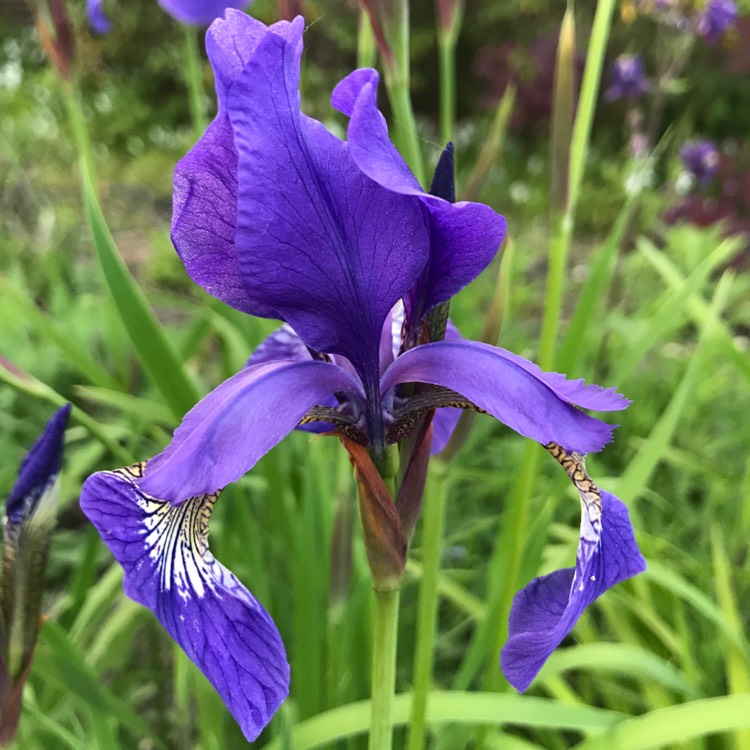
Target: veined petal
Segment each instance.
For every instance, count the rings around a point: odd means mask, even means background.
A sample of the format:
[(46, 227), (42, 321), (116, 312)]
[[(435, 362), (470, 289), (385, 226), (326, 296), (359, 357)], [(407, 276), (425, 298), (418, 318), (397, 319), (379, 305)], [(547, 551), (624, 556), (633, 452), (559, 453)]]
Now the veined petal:
[[(282, 360), (307, 362), (312, 361), (312, 356), (307, 348), (290, 326), (284, 324), (265, 338), (252, 354), (247, 363), (250, 366), (266, 362), (277, 362)], [(295, 429), (307, 432), (320, 433), (332, 432), (336, 425), (322, 421), (314, 421), (298, 425)], [(337, 397), (333, 395), (320, 400), (319, 405), (335, 408), (338, 403)]]
[(150, 461), (140, 487), (148, 495), (179, 504), (187, 497), (214, 492), (241, 477), (269, 450), (292, 431), (309, 409), (335, 392), (361, 393), (361, 384), (350, 374), (336, 365), (312, 360), (308, 362), (270, 362), (247, 367), (212, 391), (185, 416), (172, 441), (163, 452)]
[(261, 317), (279, 317), (275, 310), (248, 295), (240, 275), (235, 237), (237, 218), (237, 181), (238, 159), (232, 128), (226, 112), (226, 95), (234, 80), (239, 76), (260, 42), (268, 34), (277, 34), (300, 49), (303, 23), (301, 18), (292, 23), (280, 22), (269, 27), (245, 14), (229, 8), (225, 18), (215, 21), (207, 33), (206, 46), (214, 70), (219, 108), (218, 115), (195, 146), (176, 166), (174, 180), (172, 230), (171, 235), (175, 247), (191, 278), (209, 293), (236, 309)]
[(610, 440), (614, 427), (585, 414), (560, 397), (544, 380), (504, 355), (503, 350), (469, 341), (442, 341), (416, 347), (402, 354), (383, 376), (381, 387), (384, 398), (387, 391), (399, 383), (420, 382), (441, 386), (455, 391), (517, 432), (543, 444), (553, 441), (572, 451), (583, 453), (599, 451)]
[(584, 379), (570, 380), (565, 374), (544, 371), (536, 364), (516, 354), (504, 349), (479, 342), (472, 342), (474, 346), (485, 349), (502, 357), (522, 368), (527, 372), (543, 382), (561, 398), (569, 403), (588, 409), (596, 411), (620, 411), (625, 409), (633, 402), (617, 392), (615, 387), (604, 388), (595, 384), (585, 384)]
[(206, 26), (216, 19), (222, 16), (226, 8), (242, 9), (248, 6), (253, 0), (158, 0), (160, 6), (173, 17), (182, 23), (199, 26)]
[(237, 218), (237, 156), (231, 126), (226, 115), (220, 114), (209, 127), (193, 149), (176, 164), (174, 179), (172, 226), (171, 236), (174, 246), (190, 277), (210, 294), (236, 309), (262, 317), (275, 317), (275, 311), (249, 296), (240, 276), (235, 238)]
[(443, 196), (430, 195), (423, 190), (390, 140), (385, 120), (377, 107), (378, 74), (375, 70), (364, 69), (355, 71), (340, 82), (334, 92), (332, 104), (351, 117), (347, 135), (350, 152), (358, 167), (369, 177), (384, 187), (397, 193), (419, 197), (430, 213), (430, 252), (429, 261), (412, 295), (419, 309), (412, 312), (419, 316), (453, 296), (483, 271), (498, 251), (505, 235), (507, 227), (506, 219), (484, 204), (466, 202), (452, 203)]
[(105, 14), (103, 8), (103, 0), (87, 0), (87, 15), (89, 23), (94, 32), (98, 34), (105, 34), (111, 32), (111, 23)]
[(277, 35), (285, 39), (301, 54), (304, 20), (299, 16), (293, 22), (281, 21), (269, 26), (246, 14), (230, 8), (226, 11), (224, 19), (220, 18), (213, 22), (206, 35), (206, 51), (214, 72), (219, 111), (224, 111), (227, 93), (232, 83), (238, 78), (257, 49), (260, 42), (269, 33)]
[(5, 513), (9, 527), (18, 526), (36, 511), (45, 493), (52, 488), (60, 473), (61, 469), (64, 444), (64, 435), (71, 409), (71, 404), (65, 404), (53, 414), (40, 436), (24, 458), (19, 468), (18, 478), (7, 499)]
[(299, 49), (275, 34), (267, 34), (233, 86), (227, 101), (239, 157), (238, 223), (235, 238), (239, 250), (240, 270), (249, 295), (273, 308), (289, 323), (306, 344), (319, 351), (344, 355), (351, 361), (370, 388), (377, 379), (379, 343), (383, 323), (391, 308), (411, 287), (425, 263), (429, 249), (427, 223), (419, 202), (384, 189), (364, 176), (351, 159), (347, 147), (317, 122), (299, 113)]
[(575, 568), (563, 569), (533, 580), (515, 596), (509, 619), (509, 639), (501, 652), (501, 667), (508, 681), (521, 692), (526, 689), (554, 650), (570, 632), (586, 607), (612, 586), (645, 570), (646, 564), (636, 544), (627, 508), (616, 496), (602, 490), (599, 502), (581, 495), (582, 512), (581, 533)]
[(124, 589), (127, 595), (150, 610), (215, 688), (250, 742), (256, 738), (289, 692), (289, 667), (281, 638), (271, 618), (262, 606), (231, 572), (217, 561), (208, 549), (208, 523), (218, 494), (190, 497), (177, 506), (149, 496), (137, 487), (137, 482), (142, 475), (143, 463), (125, 469), (94, 474), (83, 485), (80, 504), (125, 572)]

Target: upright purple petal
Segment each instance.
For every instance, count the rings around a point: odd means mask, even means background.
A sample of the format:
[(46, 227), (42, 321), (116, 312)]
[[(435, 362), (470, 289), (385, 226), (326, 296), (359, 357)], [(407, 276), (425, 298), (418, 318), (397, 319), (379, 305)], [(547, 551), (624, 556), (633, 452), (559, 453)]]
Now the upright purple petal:
[(103, 0), (87, 0), (87, 15), (89, 23), (93, 31), (98, 34), (105, 34), (111, 32), (111, 23), (105, 14), (103, 8)]
[(235, 235), (242, 277), (249, 295), (273, 308), (290, 324), (306, 344), (319, 351), (344, 355), (355, 365), (371, 391), (377, 378), (379, 344), (383, 322), (396, 301), (411, 287), (425, 263), (429, 249), (427, 229), (420, 202), (385, 190), (364, 176), (351, 159), (347, 147), (317, 122), (299, 113), (299, 48), (274, 34), (267, 34), (231, 89), (227, 104), (239, 157), (238, 223)]
[(5, 513), (8, 523), (15, 526), (21, 524), (29, 515), (33, 513), (45, 492), (54, 484), (60, 474), (64, 444), (64, 435), (71, 409), (71, 404), (65, 404), (53, 414), (42, 433), (23, 460), (19, 468), (18, 478), (7, 499)]
[(501, 667), (508, 681), (522, 693), (527, 688), (551, 654), (570, 632), (586, 607), (612, 586), (645, 570), (646, 564), (636, 544), (627, 508), (618, 498), (605, 491), (601, 491), (601, 504), (582, 502), (581, 534), (575, 568), (563, 569), (533, 580), (515, 596), (509, 619), (509, 639), (501, 652)]
[(230, 8), (241, 10), (251, 4), (252, 0), (158, 0), (160, 6), (173, 17), (182, 23), (198, 26), (207, 26), (223, 15), (225, 9)]
[(195, 146), (176, 166), (174, 180), (172, 228), (172, 241), (191, 278), (209, 293), (231, 306), (244, 312), (263, 317), (278, 317), (276, 311), (248, 294), (239, 272), (238, 249), (235, 243), (237, 216), (237, 178), (238, 160), (233, 131), (226, 112), (226, 95), (234, 80), (238, 77), (266, 34), (278, 34), (301, 49), (302, 18), (293, 23), (281, 22), (269, 27), (243, 13), (228, 9), (225, 20), (221, 19), (212, 24), (206, 39), (207, 51), (215, 73), (219, 110), (216, 118)]
[(486, 205), (466, 202), (453, 203), (425, 192), (421, 187), (390, 140), (385, 120), (377, 107), (377, 71), (364, 69), (355, 71), (344, 79), (333, 92), (332, 104), (350, 117), (348, 142), (352, 157), (362, 171), (385, 188), (404, 195), (420, 197), (430, 214), (430, 252), (429, 261), (413, 295), (419, 302), (420, 309), (414, 312), (419, 316), (454, 295), (486, 268), (499, 249), (506, 231), (506, 220)]
[(269, 26), (244, 13), (229, 8), (225, 14), (225, 18), (216, 20), (209, 29), (206, 36), (206, 50), (214, 72), (216, 90), (220, 113), (225, 109), (227, 93), (233, 82), (237, 80), (257, 49), (260, 42), (269, 33), (275, 34), (285, 39), (301, 53), (304, 21), (300, 16), (292, 22), (281, 21)]
[(199, 668), (217, 691), (250, 742), (257, 737), (289, 692), (289, 669), (283, 644), (275, 625), (263, 607), (232, 573), (214, 558), (208, 548), (209, 519), (218, 495), (205, 495), (188, 498), (178, 506), (146, 495), (137, 486), (143, 464), (111, 472), (100, 472), (88, 478), (82, 489), (81, 506), (125, 572), (124, 590), (129, 597), (150, 609), (172, 637)]
[(188, 497), (215, 492), (244, 475), (267, 452), (292, 430), (311, 407), (320, 403), (334, 392), (361, 393), (361, 386), (355, 378), (343, 369), (333, 364), (310, 360), (306, 362), (270, 362), (247, 367), (212, 391), (185, 416), (172, 441), (163, 452), (151, 460), (140, 486), (147, 495), (178, 503)]
[[(556, 442), (568, 450), (583, 453), (599, 451), (610, 440), (614, 427), (581, 412), (558, 393), (562, 388), (560, 379), (554, 378), (551, 386), (547, 381), (545, 373), (535, 371), (535, 365), (522, 366), (516, 357), (500, 349), (471, 341), (442, 341), (416, 347), (402, 354), (384, 375), (381, 385), (383, 396), (398, 383), (421, 382), (441, 386), (455, 391), (517, 432), (541, 443)], [(585, 398), (588, 387), (574, 383), (570, 391), (580, 389)]]

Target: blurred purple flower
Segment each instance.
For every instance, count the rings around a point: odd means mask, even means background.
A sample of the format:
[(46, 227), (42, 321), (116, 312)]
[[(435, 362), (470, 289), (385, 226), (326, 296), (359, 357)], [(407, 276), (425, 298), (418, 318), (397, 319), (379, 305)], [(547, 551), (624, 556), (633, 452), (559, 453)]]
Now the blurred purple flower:
[(605, 98), (609, 101), (614, 101), (625, 98), (633, 101), (638, 99), (651, 90), (651, 86), (645, 75), (642, 61), (639, 55), (624, 54), (617, 57), (610, 67), (609, 73), (610, 77), (610, 85), (605, 93)]
[[(350, 119), (346, 142), (300, 111), (299, 79), (304, 19), (267, 26), (239, 12), (229, 11), (209, 29), (205, 45), (216, 76), (218, 114), (200, 141), (176, 166), (172, 239), (189, 275), (215, 297), (248, 314), (282, 320), (285, 325), (265, 341), (243, 370), (219, 386), (186, 415), (167, 449), (143, 466), (95, 474), (84, 485), (80, 503), (125, 571), (125, 592), (152, 611), (216, 688), (250, 741), (258, 735), (287, 693), (289, 676), (283, 644), (268, 614), (246, 588), (208, 553), (208, 521), (221, 487), (237, 480), (300, 423), (322, 422), (379, 458), (389, 444), (401, 443), (421, 417), (448, 406), (485, 411), (519, 433), (544, 444), (557, 458), (600, 450), (611, 438), (613, 426), (585, 414), (577, 406), (598, 411), (624, 410), (630, 402), (614, 391), (541, 371), (536, 365), (505, 350), (461, 338), (449, 327), (443, 340), (445, 303), (489, 265), (505, 236), (506, 220), (486, 205), (454, 201), (452, 149), (442, 153), (430, 193), (424, 192), (390, 141), (385, 119), (377, 108), (378, 72), (368, 69), (355, 70), (335, 87), (331, 104)], [(577, 614), (605, 588), (640, 569), (640, 556), (624, 521), (613, 538), (590, 509), (581, 568), (589, 576), (607, 568), (607, 538), (622, 539), (627, 563), (598, 576), (595, 592), (583, 581), (584, 596), (570, 604)], [(564, 636), (576, 620), (567, 607), (537, 633), (539, 665), (554, 648), (547, 627)], [(531, 680), (539, 666), (512, 667), (520, 686)], [(516, 613), (538, 605), (533, 595), (517, 604)], [(593, 509), (602, 504), (595, 486), (586, 497)], [(445, 411), (446, 424), (434, 430), (449, 431), (456, 411)]]
[[(189, 25), (200, 26), (207, 26), (222, 15), (226, 8), (243, 9), (250, 5), (253, 0), (158, 0), (160, 6), (179, 22)], [(103, 6), (105, 0), (87, 0), (87, 13), (90, 25), (94, 32), (101, 34), (109, 33), (111, 29), (111, 23), (105, 14)]]
[(690, 173), (703, 185), (707, 184), (717, 172), (719, 165), (719, 154), (716, 148), (712, 142), (705, 140), (696, 142), (687, 143), (680, 149), (680, 156), (686, 170)]
[(709, 43), (713, 43), (723, 36), (732, 25), (736, 22), (738, 14), (736, 4), (731, 0), (709, 0), (704, 9), (697, 17), (696, 26), (697, 33)]

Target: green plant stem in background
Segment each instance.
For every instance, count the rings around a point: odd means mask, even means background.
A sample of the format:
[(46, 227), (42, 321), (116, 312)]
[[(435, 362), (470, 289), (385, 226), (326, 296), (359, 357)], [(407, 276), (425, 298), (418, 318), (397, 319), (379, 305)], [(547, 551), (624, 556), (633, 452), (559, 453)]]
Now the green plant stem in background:
[(438, 53), (439, 57), (440, 117), (440, 141), (443, 146), (454, 139), (455, 135), (456, 101), (456, 46), (463, 19), (463, 0), (436, 0)]
[(424, 745), (427, 703), (432, 675), (437, 624), (438, 598), (438, 580), (443, 542), (445, 510), (447, 491), (447, 463), (433, 459), (430, 466), (423, 510), (423, 536), (422, 575), (420, 585), (413, 681), (413, 698), (408, 745), (408, 750), (421, 750)]
[(371, 716), (369, 750), (391, 750), (392, 745), (393, 705), (395, 694), (399, 602), (400, 598), (400, 589), (390, 590), (380, 590), (374, 589), (375, 598), (372, 665)]
[(385, 30), (394, 58), (390, 64), (385, 64), (385, 81), (394, 121), (394, 137), (395, 143), (421, 185), (425, 185), (424, 166), (410, 94), (410, 45), (409, 0), (392, 0), (385, 26)]
[(190, 111), (195, 137), (199, 138), (207, 128), (208, 122), (205, 103), (205, 96), (202, 72), (203, 65), (201, 56), (197, 28), (182, 23), (184, 35), (184, 75), (188, 90)]
[(359, 13), (359, 18), (357, 48), (357, 68), (370, 68), (375, 66), (377, 50), (374, 36), (369, 16), (366, 10), (362, 6)]

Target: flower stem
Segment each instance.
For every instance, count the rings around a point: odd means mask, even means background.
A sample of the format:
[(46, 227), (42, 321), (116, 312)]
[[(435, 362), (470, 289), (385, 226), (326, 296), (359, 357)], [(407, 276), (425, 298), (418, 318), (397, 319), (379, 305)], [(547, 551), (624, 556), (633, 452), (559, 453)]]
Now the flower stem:
[(196, 137), (200, 137), (207, 128), (208, 122), (205, 107), (204, 89), (201, 70), (202, 64), (196, 29), (183, 23), (184, 35), (184, 56), (185, 60), (184, 73), (188, 91), (190, 111), (193, 127)]
[(391, 107), (394, 117), (395, 132), (394, 137), (395, 142), (420, 184), (424, 186), (424, 165), (410, 95), (410, 47), (409, 4), (408, 0), (395, 0), (385, 27), (394, 58), (393, 63), (385, 66), (385, 80)]
[(431, 463), (423, 512), (424, 518), (422, 575), (420, 587), (412, 695), (413, 699), (408, 746), (408, 750), (420, 750), (424, 747), (426, 707), (432, 673), (438, 603), (437, 586), (443, 539), (447, 481), (447, 463), (437, 460)]
[(456, 41), (454, 35), (442, 32), (438, 37), (439, 67), (440, 95), (439, 103), (440, 111), (440, 142), (443, 146), (454, 138), (456, 107), (456, 81), (455, 58)]
[(392, 750), (392, 713), (395, 688), (399, 605), (400, 597), (400, 588), (388, 590), (374, 589), (375, 597), (375, 607), (372, 662), (371, 720), (368, 750)]

